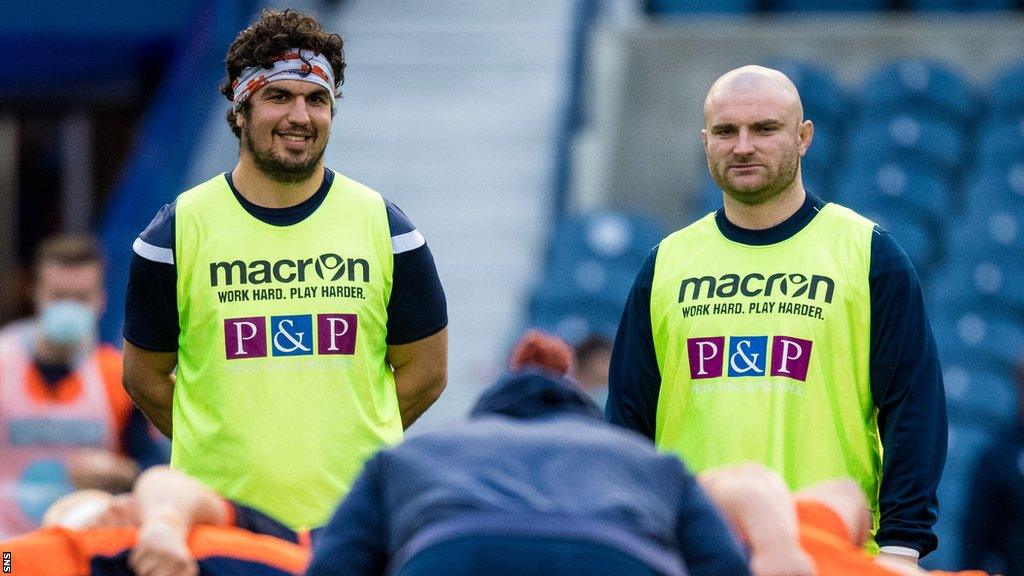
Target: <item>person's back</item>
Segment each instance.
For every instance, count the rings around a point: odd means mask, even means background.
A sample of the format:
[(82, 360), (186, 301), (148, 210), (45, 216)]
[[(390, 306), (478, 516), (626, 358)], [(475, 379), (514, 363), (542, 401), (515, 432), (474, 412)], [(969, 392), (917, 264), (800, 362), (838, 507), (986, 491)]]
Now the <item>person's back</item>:
[[(384, 452), (374, 462), (382, 478), (398, 480), (387, 483), (384, 505), (392, 512), (391, 541), (408, 543), (415, 534), (420, 545), (402, 552), (409, 557), (434, 541), (423, 530), (446, 535), (475, 534), (493, 527), (508, 535), (549, 535), (555, 537), (581, 537), (631, 549), (641, 557), (655, 559), (674, 543), (678, 512), (684, 494), (693, 492), (693, 482), (674, 457), (655, 455), (644, 440), (615, 431), (590, 418), (570, 414), (550, 416), (526, 423), (500, 416), (486, 416), (437, 434), (413, 438), (399, 449)], [(649, 549), (652, 542), (664, 543), (665, 550)]]
[(442, 564), (449, 574), (597, 573), (604, 574), (747, 574), (743, 559), (725, 524), (677, 458), (658, 454), (642, 436), (604, 425), (595, 406), (580, 392), (538, 371), (514, 376), (484, 393), (467, 423), (409, 439), (398, 447), (382, 451), (368, 463), (362, 477), (320, 537), (309, 574), (381, 574), (386, 569), (405, 575), (426, 574)]

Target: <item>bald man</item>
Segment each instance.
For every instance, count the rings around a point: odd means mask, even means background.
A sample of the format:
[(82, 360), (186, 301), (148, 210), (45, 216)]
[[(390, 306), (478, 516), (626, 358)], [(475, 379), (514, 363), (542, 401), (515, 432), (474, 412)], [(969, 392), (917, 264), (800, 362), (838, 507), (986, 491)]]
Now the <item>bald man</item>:
[(710, 174), (723, 192), (723, 208), (668, 236), (653, 250), (635, 282), (621, 320), (612, 355), (607, 416), (612, 422), (648, 435), (661, 450), (676, 453), (696, 472), (739, 462), (756, 461), (778, 471), (793, 491), (836, 477), (853, 477), (868, 496), (875, 520), (875, 538), (883, 553), (913, 562), (936, 547), (937, 486), (945, 460), (947, 423), (941, 371), (916, 272), (891, 234), (843, 206), (824, 202), (803, 189), (800, 162), (813, 140), (814, 126), (804, 117), (799, 94), (785, 74), (767, 68), (748, 66), (727, 72), (712, 85), (705, 101), (703, 138)]

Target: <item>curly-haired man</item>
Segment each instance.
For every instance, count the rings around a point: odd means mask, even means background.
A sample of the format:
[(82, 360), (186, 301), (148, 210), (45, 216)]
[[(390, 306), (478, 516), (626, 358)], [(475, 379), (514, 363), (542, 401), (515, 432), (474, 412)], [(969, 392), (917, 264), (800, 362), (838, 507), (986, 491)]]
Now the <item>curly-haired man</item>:
[(226, 56), (228, 78), (221, 91), (232, 103), (226, 119), (239, 140), (239, 160), (234, 169), (185, 192), (160, 211), (136, 241), (126, 304), (124, 384), (140, 408), (172, 439), (172, 463), (228, 497), (271, 513), (295, 528), (321, 525), (367, 459), (380, 447), (400, 440), (404, 430), (436, 400), (446, 384), (447, 316), (444, 295), (431, 254), (421, 234), (396, 206), (374, 191), (325, 167), (323, 158), (345, 71), (342, 38), (325, 31), (316, 19), (293, 10), (266, 11), (234, 40)]

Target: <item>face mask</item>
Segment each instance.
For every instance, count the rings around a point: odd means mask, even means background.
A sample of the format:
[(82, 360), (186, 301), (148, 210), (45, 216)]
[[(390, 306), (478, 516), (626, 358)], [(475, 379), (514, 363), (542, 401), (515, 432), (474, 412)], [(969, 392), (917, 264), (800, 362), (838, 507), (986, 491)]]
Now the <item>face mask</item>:
[(42, 311), (40, 321), (40, 329), (45, 340), (54, 344), (67, 345), (74, 345), (82, 342), (94, 334), (95, 324), (95, 314), (91, 308), (79, 302), (66, 300), (51, 303), (45, 306)]

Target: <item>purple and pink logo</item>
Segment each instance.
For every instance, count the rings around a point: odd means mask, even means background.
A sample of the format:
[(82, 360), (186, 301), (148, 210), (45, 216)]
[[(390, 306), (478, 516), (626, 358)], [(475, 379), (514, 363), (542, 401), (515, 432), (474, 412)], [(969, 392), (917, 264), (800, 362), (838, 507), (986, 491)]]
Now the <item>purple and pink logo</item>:
[(687, 340), (687, 349), (690, 367), (691, 379), (717, 378), (723, 375), (723, 361), (725, 350), (725, 337), (710, 337), (708, 338), (691, 338)]
[(318, 354), (323, 355), (335, 355), (339, 354), (350, 355), (355, 353), (357, 324), (357, 316), (353, 314), (317, 314), (318, 334)]
[(224, 321), (226, 352), (227, 359), (267, 357), (267, 344), (266, 317), (261, 317), (230, 318)]
[[(268, 350), (272, 348), (274, 357), (283, 357), (313, 354), (312, 340), (313, 316), (309, 315), (271, 316), (268, 332), (268, 318), (263, 316), (224, 319), (225, 352), (227, 360), (268, 357)], [(351, 355), (355, 353), (358, 325), (357, 314), (316, 314), (316, 350), (319, 355)]]
[(809, 366), (811, 350), (813, 341), (785, 336), (775, 336), (772, 342), (771, 376), (781, 376), (805, 382)]
[(800, 381), (806, 381), (813, 342), (809, 340), (786, 336), (771, 336), (771, 351), (770, 362), (766, 352), (768, 336), (755, 336), (729, 337), (730, 345), (726, 348), (726, 336), (687, 338), (687, 349), (691, 380), (722, 377), (728, 361), (728, 375), (732, 377), (755, 376), (765, 376), (766, 370), (772, 376), (778, 376)]

